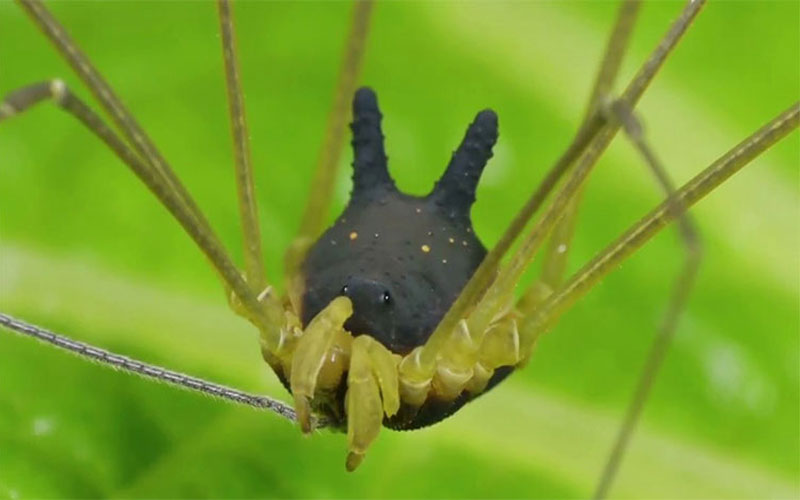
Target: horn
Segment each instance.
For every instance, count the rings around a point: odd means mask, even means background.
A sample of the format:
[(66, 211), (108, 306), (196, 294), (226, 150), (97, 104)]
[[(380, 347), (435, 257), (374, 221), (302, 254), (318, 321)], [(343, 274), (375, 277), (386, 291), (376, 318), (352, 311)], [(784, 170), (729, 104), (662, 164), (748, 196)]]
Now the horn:
[(375, 92), (370, 87), (362, 87), (356, 91), (353, 101), (353, 120), (351, 127), (353, 138), (351, 142), (354, 152), (353, 173), (353, 189), (351, 197), (356, 198), (367, 196), (376, 190), (384, 189), (395, 190), (395, 183), (388, 173), (387, 158), (384, 148), (384, 138), (381, 128), (381, 116)]
[(469, 210), (475, 199), (475, 194), (482, 171), (493, 154), (492, 149), (498, 139), (498, 119), (496, 113), (492, 110), (488, 109), (479, 112), (468, 128), (464, 138), (458, 148), (453, 154), (452, 158), (445, 172), (437, 182), (433, 190), (429, 196), (441, 207), (449, 212), (469, 217)]

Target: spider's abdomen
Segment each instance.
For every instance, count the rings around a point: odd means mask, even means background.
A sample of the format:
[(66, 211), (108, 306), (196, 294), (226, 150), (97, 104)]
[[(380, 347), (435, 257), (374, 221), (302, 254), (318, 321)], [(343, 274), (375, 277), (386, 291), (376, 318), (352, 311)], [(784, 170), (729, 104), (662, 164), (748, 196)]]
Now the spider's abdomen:
[(426, 341), (486, 254), (486, 250), (473, 232), (470, 213), (479, 179), (498, 136), (496, 115), (491, 109), (480, 112), (468, 129), (464, 139), (430, 194), (424, 197), (409, 196), (398, 191), (388, 171), (380, 123), (382, 119), (374, 92), (367, 87), (356, 92), (353, 105), (353, 187), (350, 202), (335, 224), (325, 232), (309, 251), (302, 269), (305, 280), (301, 317), (304, 326), (337, 296), (346, 294), (353, 302), (353, 313), (344, 327), (354, 335), (370, 335), (396, 354), (405, 354)]

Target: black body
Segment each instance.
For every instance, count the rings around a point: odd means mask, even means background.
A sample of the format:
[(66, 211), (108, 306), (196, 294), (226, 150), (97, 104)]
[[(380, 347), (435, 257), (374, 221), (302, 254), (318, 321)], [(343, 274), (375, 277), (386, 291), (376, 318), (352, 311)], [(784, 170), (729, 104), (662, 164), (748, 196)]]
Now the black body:
[[(380, 123), (382, 118), (374, 91), (362, 87), (356, 93), (353, 104), (353, 189), (349, 204), (333, 226), (326, 231), (310, 250), (303, 265), (305, 284), (301, 314), (304, 326), (337, 295), (347, 295), (353, 301), (354, 313), (344, 327), (354, 335), (369, 334), (396, 354), (406, 354), (426, 341), (484, 257), (487, 251), (474, 234), (470, 218), (470, 210), (481, 173), (492, 153), (498, 135), (496, 114), (491, 109), (480, 112), (468, 129), (465, 138), (454, 153), (446, 170), (429, 195), (418, 198), (399, 192), (389, 174)], [(462, 397), (459, 405), (447, 404), (449, 411), (435, 411), (439, 418), (427, 417), (416, 426), (427, 425), (447, 416), (465, 402)], [(399, 421), (392, 427), (410, 428)]]

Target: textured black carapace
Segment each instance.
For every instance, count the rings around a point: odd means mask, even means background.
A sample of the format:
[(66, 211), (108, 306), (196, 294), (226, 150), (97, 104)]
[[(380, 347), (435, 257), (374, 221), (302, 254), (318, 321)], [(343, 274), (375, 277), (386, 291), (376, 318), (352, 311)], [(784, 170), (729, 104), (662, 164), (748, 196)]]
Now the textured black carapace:
[(498, 136), (497, 115), (491, 110), (481, 111), (467, 130), (465, 137), (430, 194), (422, 198), (400, 193), (388, 171), (381, 127), (381, 116), (375, 94), (370, 88), (361, 88), (356, 92), (353, 103), (353, 187), (350, 202), (335, 224), (325, 232), (310, 250), (303, 266), (305, 281), (302, 318), (304, 326), (337, 295), (346, 295), (353, 301), (354, 313), (344, 327), (354, 335), (368, 334), (396, 353), (404, 354), (425, 342), (485, 256), (486, 250), (473, 232), (470, 214), (480, 176), (489, 158)]

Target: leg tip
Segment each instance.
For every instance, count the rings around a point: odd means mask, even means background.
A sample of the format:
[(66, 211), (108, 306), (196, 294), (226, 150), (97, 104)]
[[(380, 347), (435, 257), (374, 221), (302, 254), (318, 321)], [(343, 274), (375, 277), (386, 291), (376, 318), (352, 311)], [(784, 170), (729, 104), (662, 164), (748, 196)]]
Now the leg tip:
[(6, 102), (0, 102), (0, 122), (15, 115), (17, 111), (13, 106)]
[(352, 451), (348, 453), (346, 461), (346, 468), (348, 472), (353, 472), (362, 462), (365, 456), (364, 454)]
[(303, 396), (299, 396), (295, 398), (295, 410), (298, 424), (300, 425), (301, 431), (305, 434), (309, 434), (312, 430), (311, 414), (309, 400)]

